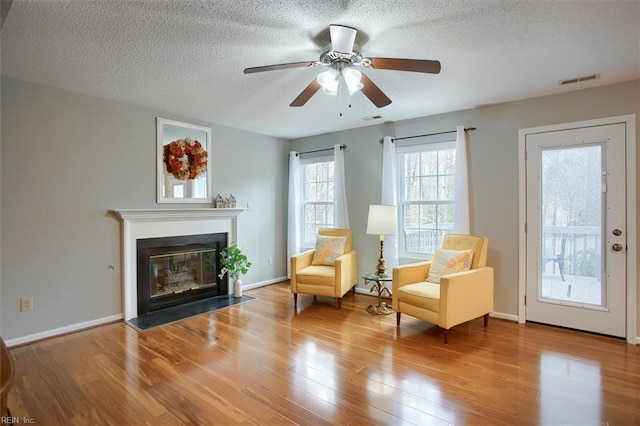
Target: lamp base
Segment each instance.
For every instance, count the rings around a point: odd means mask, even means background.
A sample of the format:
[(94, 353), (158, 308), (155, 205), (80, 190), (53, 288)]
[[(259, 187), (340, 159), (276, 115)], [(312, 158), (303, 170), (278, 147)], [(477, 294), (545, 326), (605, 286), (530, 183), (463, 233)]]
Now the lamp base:
[(384, 242), (381, 238), (380, 242), (379, 257), (375, 275), (382, 278), (386, 278), (388, 275), (386, 272), (386, 265), (384, 257)]
[(386, 302), (383, 302), (379, 305), (369, 305), (366, 309), (368, 313), (379, 315), (388, 315), (394, 312), (392, 308), (387, 305)]

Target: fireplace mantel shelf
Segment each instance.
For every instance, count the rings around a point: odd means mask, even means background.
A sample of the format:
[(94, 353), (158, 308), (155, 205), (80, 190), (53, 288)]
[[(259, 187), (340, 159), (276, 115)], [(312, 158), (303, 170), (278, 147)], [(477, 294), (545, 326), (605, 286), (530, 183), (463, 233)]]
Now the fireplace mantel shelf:
[(213, 218), (230, 218), (237, 217), (240, 213), (244, 212), (247, 208), (192, 208), (190, 209), (114, 209), (113, 212), (117, 214), (120, 219), (132, 221), (141, 220), (141, 221), (150, 220), (177, 219), (191, 219), (196, 218), (200, 219)]

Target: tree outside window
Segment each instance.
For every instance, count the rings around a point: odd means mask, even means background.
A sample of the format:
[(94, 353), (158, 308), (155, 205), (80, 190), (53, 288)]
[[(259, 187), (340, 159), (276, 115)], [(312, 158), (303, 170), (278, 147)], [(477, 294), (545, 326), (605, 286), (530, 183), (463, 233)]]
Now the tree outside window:
[(315, 158), (304, 160), (302, 164), (303, 174), (302, 233), (302, 247), (314, 247), (318, 229), (333, 227), (334, 217), (334, 164), (333, 157), (329, 158), (325, 157), (323, 158)]
[(399, 248), (401, 256), (410, 257), (433, 254), (441, 245), (443, 236), (451, 231), (454, 219), (455, 203), (455, 144), (450, 142), (402, 148), (398, 150), (399, 192), (400, 223)]

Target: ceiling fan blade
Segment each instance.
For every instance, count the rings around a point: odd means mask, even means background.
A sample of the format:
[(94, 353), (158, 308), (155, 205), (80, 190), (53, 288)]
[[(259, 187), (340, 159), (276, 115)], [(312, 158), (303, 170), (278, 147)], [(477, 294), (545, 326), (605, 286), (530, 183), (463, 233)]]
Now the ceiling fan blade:
[(330, 25), (330, 36), (331, 38), (332, 50), (338, 52), (348, 54), (352, 52), (354, 46), (357, 30), (349, 27), (337, 25)]
[(321, 87), (315, 78), (294, 100), (290, 105), (292, 107), (300, 107), (306, 104), (306, 103)]
[(370, 79), (366, 75), (362, 74), (361, 82), (363, 86), (361, 90), (364, 95), (368, 98), (379, 108), (386, 106), (392, 103), (391, 99), (387, 97), (385, 93)]
[(260, 72), (276, 70), (292, 68), (310, 67), (315, 65), (317, 63), (314, 61), (306, 61), (304, 62), (299, 62), (279, 64), (264, 66), (252, 67), (244, 69), (244, 74), (248, 74)]
[(404, 71), (438, 74), (441, 69), (441, 65), (439, 61), (431, 60), (405, 59), (387, 58), (368, 58), (371, 63), (371, 68), (378, 69), (382, 69)]

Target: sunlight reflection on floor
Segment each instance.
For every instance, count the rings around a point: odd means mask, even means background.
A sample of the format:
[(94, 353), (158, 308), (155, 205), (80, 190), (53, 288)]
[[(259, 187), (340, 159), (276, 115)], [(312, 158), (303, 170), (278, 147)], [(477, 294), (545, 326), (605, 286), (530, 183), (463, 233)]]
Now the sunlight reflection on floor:
[(601, 419), (601, 373), (599, 365), (591, 362), (570, 358), (560, 354), (547, 352), (540, 355), (540, 420), (544, 423), (552, 422), (566, 424), (586, 424), (590, 423), (599, 424)]
[(326, 402), (335, 406), (337, 402), (336, 390), (337, 386), (336, 381), (335, 355), (329, 352), (319, 349), (316, 343), (312, 341), (309, 341), (294, 355), (295, 363), (293, 368), (295, 385), (321, 400)]

